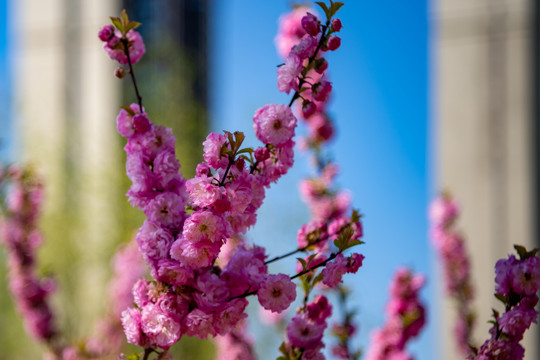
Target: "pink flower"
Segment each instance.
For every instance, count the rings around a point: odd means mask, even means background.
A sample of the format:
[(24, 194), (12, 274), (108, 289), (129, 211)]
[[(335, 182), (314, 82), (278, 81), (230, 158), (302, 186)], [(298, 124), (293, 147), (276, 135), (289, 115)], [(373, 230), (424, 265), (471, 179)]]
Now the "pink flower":
[(301, 23), (302, 19), (306, 14), (309, 9), (305, 7), (298, 7), (289, 13), (282, 15), (279, 19), (278, 33), (276, 36), (275, 41), (278, 52), (281, 57), (284, 58), (289, 54), (291, 47), (299, 42), (299, 41), (306, 33)]
[(102, 27), (98, 33), (98, 36), (101, 41), (105, 42), (109, 40), (113, 35), (115, 31), (113, 25), (106, 25)]
[(156, 260), (168, 257), (169, 251), (174, 239), (172, 233), (167, 229), (162, 227), (157, 223), (150, 220), (146, 220), (140, 229), (137, 235), (137, 242), (141, 252), (147, 261)]
[(301, 23), (302, 26), (307, 33), (312, 36), (316, 36), (320, 31), (319, 27), (320, 23), (316, 16), (308, 12), (307, 15), (302, 18)]
[(227, 156), (222, 156), (221, 151), (227, 142), (227, 136), (224, 134), (210, 133), (207, 137), (203, 144), (204, 152), (203, 157), (210, 167), (217, 169), (221, 168), (225, 169), (228, 164), (228, 160)]
[(298, 77), (303, 69), (302, 61), (301, 57), (296, 54), (292, 54), (286, 58), (284, 65), (280, 66), (277, 70), (277, 77), (278, 81), (277, 83), (279, 91), (289, 94), (291, 90), (298, 91)]
[(230, 235), (227, 222), (224, 219), (222, 215), (213, 213), (212, 211), (206, 210), (200, 210), (192, 213), (190, 217), (185, 221), (182, 234), (184, 239), (194, 243), (206, 240), (212, 243), (219, 243), (221, 242)]
[[(121, 109), (117, 117), (117, 129), (120, 134), (125, 137), (129, 139), (131, 137), (135, 134), (135, 129), (133, 125), (133, 118), (125, 109)], [(140, 108), (138, 104), (133, 103), (129, 106), (134, 113), (136, 114), (140, 113)]]
[(207, 241), (201, 241), (194, 243), (179, 237), (173, 244), (170, 251), (170, 254), (173, 259), (178, 260), (181, 264), (195, 269), (205, 267), (211, 265), (219, 253), (221, 245), (220, 241), (215, 243)]
[(540, 257), (533, 256), (524, 260), (520, 261), (511, 268), (511, 276), (512, 288), (517, 294), (529, 296), (535, 295), (540, 288)]
[(158, 224), (170, 228), (177, 228), (183, 223), (185, 216), (183, 199), (177, 194), (170, 192), (158, 194), (152, 201), (151, 199), (144, 211), (149, 220), (153, 221)]
[(177, 319), (173, 314), (163, 311), (158, 305), (149, 304), (142, 309), (141, 324), (142, 329), (151, 344), (156, 345), (162, 348), (167, 349), (179, 340), (181, 336), (181, 326)]
[(342, 282), (342, 277), (347, 271), (347, 259), (344, 258), (343, 254), (339, 253), (334, 260), (326, 264), (326, 267), (321, 271), (323, 278), (322, 282), (326, 285), (330, 287), (335, 287)]
[(191, 268), (187, 268), (178, 262), (174, 260), (170, 259), (160, 259), (156, 264), (157, 272), (152, 268), (152, 276), (156, 279), (165, 283), (172, 285), (180, 286), (190, 284), (193, 279), (193, 272)]
[(538, 312), (533, 309), (534, 308), (529, 309), (524, 307), (518, 306), (509, 311), (505, 312), (498, 320), (500, 329), (509, 336), (509, 338), (515, 341), (520, 341), (523, 337), (524, 333), (530, 326), (533, 322), (537, 323)]
[[(105, 50), (111, 59), (115, 60), (124, 65), (128, 65), (128, 59), (123, 48), (123, 44), (120, 43), (121, 33), (116, 29), (114, 36), (109, 38), (109, 39), (104, 45)], [(145, 47), (141, 36), (136, 30), (130, 30), (126, 35), (131, 64), (136, 64), (145, 53)], [(101, 39), (103, 28), (99, 34)]]
[(257, 293), (260, 304), (266, 309), (275, 312), (281, 312), (288, 308), (295, 299), (296, 297), (296, 286), (286, 274), (278, 274), (272, 275), (267, 275), (265, 280), (261, 285)]
[(221, 308), (216, 314), (214, 324), (216, 331), (219, 335), (224, 335), (231, 332), (241, 321), (248, 317), (245, 312), (248, 302), (246, 299), (234, 299)]
[(185, 320), (186, 328), (186, 334), (189, 336), (195, 336), (201, 339), (205, 339), (209, 336), (216, 336), (216, 331), (213, 324), (213, 316), (201, 310), (196, 308), (190, 312), (187, 316)]
[(129, 308), (122, 312), (121, 322), (128, 342), (137, 346), (144, 347), (148, 344), (147, 340), (142, 331), (141, 324), (142, 318), (141, 313), (138, 309), (134, 308)]
[(271, 144), (278, 147), (286, 144), (291, 140), (294, 135), (297, 121), (291, 110), (288, 106), (279, 104), (269, 104), (257, 110), (253, 119), (255, 132), (258, 139), (266, 144)]
[(301, 348), (306, 348), (315, 347), (321, 340), (325, 328), (325, 324), (321, 324), (313, 321), (308, 318), (304, 312), (295, 316), (287, 326), (287, 337), (292, 345)]

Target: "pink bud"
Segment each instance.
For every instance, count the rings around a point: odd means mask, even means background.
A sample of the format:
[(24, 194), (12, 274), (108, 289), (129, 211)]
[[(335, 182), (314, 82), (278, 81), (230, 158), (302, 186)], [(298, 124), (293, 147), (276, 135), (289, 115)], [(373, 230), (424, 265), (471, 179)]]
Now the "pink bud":
[(241, 171), (243, 170), (245, 166), (245, 162), (244, 158), (240, 157), (236, 159), (235, 164), (238, 170)]
[(301, 22), (302, 26), (307, 33), (312, 36), (316, 36), (319, 32), (320, 31), (319, 24), (319, 20), (312, 14), (308, 12), (307, 15), (302, 18)]
[(342, 23), (341, 23), (340, 19), (336, 18), (332, 21), (332, 27), (333, 31), (338, 32), (340, 31), (342, 27)]
[(112, 37), (114, 33), (114, 27), (111, 25), (106, 25), (98, 32), (98, 36), (101, 41), (105, 42), (109, 40)]
[(320, 82), (314, 85), (312, 89), (312, 93), (313, 99), (317, 100), (318, 101), (326, 101), (327, 98), (332, 89), (332, 86), (330, 82), (323, 80), (320, 81)]
[(114, 76), (119, 79), (120, 79), (124, 78), (125, 74), (125, 70), (121, 67), (116, 67), (114, 71)]
[(145, 114), (139, 114), (141, 113), (137, 114), (133, 117), (133, 126), (138, 133), (143, 133), (147, 132), (150, 128), (150, 122), (148, 118)]
[(116, 37), (118, 36), (113, 35), (107, 42), (107, 46), (112, 49), (116, 49), (119, 46), (120, 42), (120, 38)]
[(262, 162), (269, 158), (270, 157), (270, 153), (268, 149), (265, 147), (260, 147), (255, 150), (255, 158), (258, 162)]
[(341, 44), (341, 38), (340, 38), (337, 36), (333, 36), (328, 39), (327, 48), (332, 51), (333, 51), (339, 48)]
[(302, 114), (305, 119), (307, 119), (313, 115), (317, 109), (316, 105), (312, 102), (307, 100), (304, 100), (302, 106)]
[(315, 71), (320, 74), (322, 74), (328, 67), (328, 63), (325, 58), (320, 58), (316, 60), (315, 65)]

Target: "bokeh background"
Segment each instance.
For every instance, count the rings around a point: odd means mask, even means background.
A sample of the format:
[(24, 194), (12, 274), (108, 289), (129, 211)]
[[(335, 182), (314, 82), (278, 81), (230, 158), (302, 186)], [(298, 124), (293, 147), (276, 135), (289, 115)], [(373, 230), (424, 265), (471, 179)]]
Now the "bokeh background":
[[(366, 349), (371, 330), (383, 324), (389, 282), (397, 266), (409, 266), (427, 276), (427, 285), (421, 296), (428, 306), (428, 326), (410, 348), (417, 359), (458, 359), (448, 331), (452, 324), (452, 306), (443, 299), (437, 260), (428, 238), (427, 205), (441, 188), (453, 192), (464, 210), (460, 226), (469, 239), (478, 294), (476, 304), (479, 315), (477, 341), (487, 338), (487, 320), (493, 305), (493, 262), (511, 252), (513, 243), (538, 246), (538, 54), (537, 0), (503, 1), (417, 0), (413, 1), (346, 1), (339, 15), (343, 23), (341, 48), (327, 57), (334, 89), (330, 112), (337, 125), (337, 135), (329, 150), (341, 168), (337, 184), (351, 192), (354, 206), (364, 214), (365, 243), (360, 250), (367, 258), (358, 275), (345, 277), (352, 290), (351, 305), (358, 310), (359, 331), (353, 343)], [(148, 52), (136, 69), (146, 109), (154, 121), (174, 128), (184, 175), (191, 176), (196, 163), (201, 160), (202, 142), (208, 131), (242, 130), (254, 144), (251, 121), (255, 110), (267, 103), (287, 103), (289, 98), (276, 89), (276, 66), (282, 62), (273, 46), (279, 16), (291, 9), (292, 1), (202, 0), (121, 0), (109, 1), (63, 0), (0, 0), (0, 160), (4, 163), (23, 161), (33, 163), (46, 178), (48, 203), (42, 224), (48, 240), (41, 254), (42, 272), (56, 274), (60, 288), (54, 300), (62, 326), (75, 340), (89, 333), (103, 308), (105, 285), (110, 274), (109, 261), (117, 245), (128, 241), (142, 222), (142, 216), (129, 207), (123, 195), (129, 185), (124, 174), (122, 140), (114, 128), (119, 105), (135, 101), (129, 82), (111, 76), (115, 65), (107, 58), (96, 35), (99, 28), (124, 7), (132, 19), (140, 21)], [(308, 158), (298, 150), (293, 170), (267, 193), (267, 200), (259, 212), (259, 223), (247, 234), (251, 242), (266, 246), (270, 255), (277, 255), (295, 247), (296, 231), (310, 216), (298, 193), (299, 180), (314, 173)], [(27, 338), (6, 290), (4, 252), (0, 254), (0, 350), (7, 359), (40, 358), (40, 348)], [(256, 320), (257, 307), (253, 306), (254, 319), (249, 327), (258, 340), (257, 350), (261, 359), (275, 359), (280, 338)], [(211, 359), (213, 351), (210, 343), (184, 340), (175, 353), (182, 359)], [(533, 332), (527, 352), (529, 359), (537, 359), (534, 345), (540, 340)], [(272, 269), (291, 274), (293, 263), (286, 261)]]

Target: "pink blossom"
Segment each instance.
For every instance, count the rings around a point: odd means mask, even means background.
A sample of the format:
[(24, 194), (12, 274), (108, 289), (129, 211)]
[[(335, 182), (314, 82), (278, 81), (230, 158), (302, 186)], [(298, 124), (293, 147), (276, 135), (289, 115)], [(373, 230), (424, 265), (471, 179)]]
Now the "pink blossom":
[(321, 271), (323, 278), (322, 282), (326, 285), (330, 287), (335, 287), (342, 282), (342, 277), (347, 271), (347, 260), (341, 253), (336, 256), (334, 260), (326, 264), (326, 267)]
[(313, 321), (308, 318), (304, 312), (295, 316), (287, 326), (287, 337), (291, 344), (299, 348), (304, 348), (304, 349), (312, 347), (319, 343), (323, 335), (325, 325)]
[(253, 119), (255, 132), (258, 139), (266, 144), (271, 144), (275, 146), (281, 146), (286, 144), (291, 140), (294, 135), (297, 121), (291, 110), (288, 106), (279, 104), (269, 104), (257, 110)]
[(298, 82), (298, 78), (301, 73), (303, 69), (302, 58), (296, 54), (292, 54), (285, 59), (285, 63), (277, 69), (277, 77), (278, 81), (277, 83), (279, 91), (289, 94), (291, 90), (299, 91)]
[(206, 210), (200, 210), (192, 213), (190, 217), (185, 221), (182, 234), (184, 239), (193, 243), (205, 240), (214, 243), (220, 243), (231, 234), (228, 228), (228, 225), (222, 215), (213, 213), (212, 211)]
[(162, 226), (170, 228), (178, 228), (183, 223), (185, 216), (183, 199), (177, 194), (170, 192), (158, 194), (152, 201), (151, 199), (144, 211), (148, 219)]
[(203, 155), (204, 159), (208, 164), (211, 167), (215, 169), (226, 168), (228, 164), (228, 157), (223, 155), (222, 154), (222, 150), (227, 142), (227, 136), (224, 134), (210, 133), (207, 137), (203, 144), (204, 151)]
[(98, 33), (98, 36), (101, 41), (105, 42), (109, 40), (113, 35), (115, 31), (113, 25), (106, 25), (102, 27)]
[[(117, 129), (120, 134), (128, 139), (132, 137), (135, 133), (135, 129), (133, 125), (133, 117), (125, 109), (121, 109), (117, 117)], [(140, 108), (138, 104), (133, 103), (128, 107), (136, 114), (140, 113)]]
[(276, 312), (281, 312), (288, 308), (295, 299), (296, 297), (296, 286), (286, 274), (278, 274), (274, 275), (272, 274), (266, 276), (266, 278), (259, 289), (257, 294), (260, 304), (266, 309)]
[[(123, 44), (119, 41), (122, 36), (120, 32), (116, 29), (114, 36), (104, 43), (104, 48), (111, 59), (115, 60), (124, 65), (128, 65), (128, 59), (123, 48)], [(128, 47), (131, 64), (136, 64), (145, 53), (145, 47), (141, 36), (136, 30), (131, 30), (125, 35), (128, 42)]]
[[(296, 55), (302, 61), (311, 57), (314, 56), (318, 43), (318, 39), (310, 36), (307, 36), (300, 41), (297, 45), (293, 46), (290, 53), (285, 62), (287, 65), (287, 59), (288, 59)], [(303, 66), (300, 70), (301, 71), (303, 70)], [(297, 90), (299, 89), (294, 89)]]
[(138, 309), (134, 308), (129, 308), (122, 312), (121, 322), (128, 342), (135, 345), (142, 347), (147, 347), (148, 342), (142, 331), (141, 323), (142, 319), (141, 313)]
[(205, 339), (209, 336), (216, 336), (216, 331), (213, 324), (213, 316), (196, 308), (190, 312), (187, 316), (185, 320), (186, 328), (186, 334), (189, 336), (195, 336), (201, 339)]
[(320, 22), (317, 18), (317, 17), (312, 14), (308, 12), (301, 20), (301, 24), (303, 28), (308, 34), (312, 36), (316, 36), (320, 31)]
[(150, 344), (158, 346), (162, 348), (167, 349), (179, 340), (182, 334), (181, 331), (181, 326), (177, 319), (173, 314), (163, 311), (158, 305), (149, 304), (142, 309), (141, 322), (141, 326), (143, 331), (147, 337)]
[(213, 311), (222, 307), (223, 307), (230, 297), (230, 293), (225, 281), (221, 279), (215, 274), (209, 272), (205, 272), (196, 279), (196, 286), (197, 292), (193, 294), (194, 299), (200, 309), (204, 311)]
[(218, 255), (220, 250), (221, 244), (220, 242), (210, 242), (206, 240), (200, 241), (195, 243), (179, 237), (173, 244), (170, 251), (170, 254), (173, 259), (178, 260), (181, 264), (195, 269), (205, 267), (211, 265)]
[(141, 252), (147, 261), (157, 260), (168, 257), (169, 251), (174, 239), (172, 234), (168, 229), (164, 228), (159, 224), (150, 220), (146, 220), (140, 229), (137, 235), (137, 242)]
[(245, 313), (245, 309), (247, 306), (248, 302), (245, 298), (233, 299), (235, 300), (230, 301), (224, 306), (216, 313), (214, 325), (217, 333), (220, 335), (224, 335), (231, 332), (240, 322), (247, 318), (247, 314)]
[(152, 269), (152, 277), (168, 284), (179, 286), (190, 284), (193, 279), (193, 273), (192, 269), (186, 267), (180, 263), (174, 260), (170, 259), (161, 259), (155, 264), (155, 268)]
[(519, 341), (522, 339), (523, 335), (533, 322), (537, 323), (538, 312), (533, 309), (535, 308), (529, 308), (518, 306), (509, 311), (505, 312), (498, 320), (500, 329), (509, 336), (509, 338), (515, 341)]
[(540, 288), (540, 257), (533, 256), (521, 261), (513, 266), (511, 270), (511, 281), (513, 290), (518, 294), (528, 296), (535, 295)]
[(278, 24), (279, 22), (278, 33), (275, 39), (276, 46), (279, 54), (283, 59), (288, 55), (292, 46), (298, 43), (298, 42), (306, 33), (301, 23), (302, 19), (306, 14), (309, 9), (305, 7), (298, 7), (289, 13), (282, 15), (279, 19)]
[(326, 319), (330, 317), (332, 313), (332, 307), (328, 301), (328, 299), (323, 295), (317, 295), (311, 303), (306, 306), (306, 313), (309, 319), (322, 324), (326, 322)]

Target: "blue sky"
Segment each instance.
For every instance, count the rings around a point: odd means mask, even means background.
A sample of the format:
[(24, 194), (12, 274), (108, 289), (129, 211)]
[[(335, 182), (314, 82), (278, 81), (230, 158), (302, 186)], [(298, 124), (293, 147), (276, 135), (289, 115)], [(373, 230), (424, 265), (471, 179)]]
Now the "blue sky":
[[(425, 1), (402, 2), (348, 1), (339, 13), (343, 23), (341, 48), (328, 56), (330, 77), (334, 87), (334, 98), (329, 110), (338, 126), (337, 138), (330, 150), (341, 168), (338, 185), (352, 192), (355, 206), (364, 214), (365, 242), (360, 251), (366, 256), (365, 265), (357, 275), (345, 278), (354, 289), (353, 302), (359, 313), (360, 331), (356, 341), (365, 347), (372, 329), (382, 325), (390, 278), (398, 266), (405, 265), (430, 276), (423, 297), (429, 304), (430, 325), (410, 349), (418, 359), (432, 359), (435, 346), (433, 286), (432, 255), (427, 238), (426, 207), (431, 193), (428, 163), (428, 38), (427, 5)], [(273, 40), (279, 15), (289, 10), (290, 0), (259, 2), (234, 0), (216, 2), (212, 26), (212, 100), (211, 113), (215, 130), (242, 130), (253, 140), (251, 120), (256, 109), (267, 103), (287, 103), (290, 97), (278, 92), (276, 84), (276, 66), (281, 62), (276, 53)], [(306, 157), (297, 156), (294, 169), (267, 193), (268, 200), (260, 211), (258, 224), (249, 236), (254, 242), (268, 247), (272, 255), (294, 248), (296, 231), (310, 217), (297, 192), (298, 180), (312, 173)], [(291, 272), (290, 267), (283, 266), (279, 271)], [(260, 351), (276, 351), (267, 346)]]
[(10, 132), (10, 110), (11, 106), (10, 83), (9, 63), (7, 53), (7, 49), (9, 45), (7, 33), (8, 25), (7, 8), (7, 4), (6, 0), (0, 0), (0, 160), (5, 160), (11, 158), (11, 154), (9, 150), (11, 146), (10, 141), (10, 137), (6, 135)]

